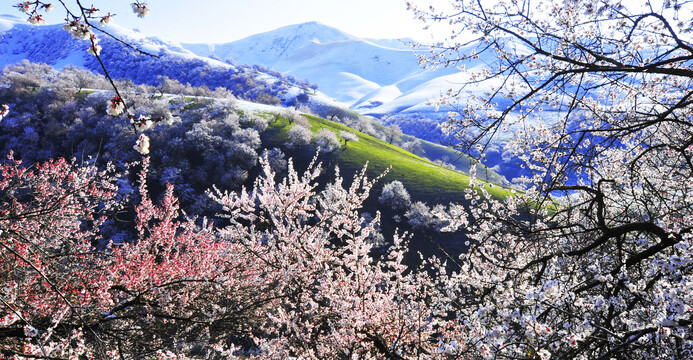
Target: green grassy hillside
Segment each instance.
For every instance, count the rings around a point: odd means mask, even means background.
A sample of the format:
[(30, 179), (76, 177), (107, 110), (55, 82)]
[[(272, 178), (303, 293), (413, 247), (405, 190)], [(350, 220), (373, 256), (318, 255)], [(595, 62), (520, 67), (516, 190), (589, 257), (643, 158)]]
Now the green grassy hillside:
[[(430, 204), (441, 203), (448, 203), (452, 201), (461, 201), (463, 197), (463, 190), (469, 185), (469, 177), (462, 173), (445, 168), (388, 143), (340, 124), (310, 115), (305, 115), (312, 126), (311, 131), (315, 133), (324, 128), (333, 131), (339, 136), (340, 131), (344, 130), (349, 131), (357, 135), (359, 142), (350, 141), (325, 159), (339, 166), (346, 177), (359, 170), (368, 162), (368, 176), (375, 177), (391, 166), (390, 173), (380, 182), (384, 183), (396, 180), (401, 181), (412, 196), (413, 200), (424, 201)], [(277, 118), (271, 126), (276, 130), (273, 135), (278, 143), (282, 143), (287, 131), (296, 124), (290, 124), (285, 118)], [(495, 198), (502, 199), (512, 194), (510, 189), (497, 185), (490, 185), (486, 182), (485, 187)]]
[[(497, 184), (507, 184), (507, 180), (501, 175), (490, 169), (482, 164), (478, 164), (476, 160), (454, 149), (453, 147), (431, 142), (406, 134), (402, 134), (400, 142), (415, 141), (419, 142), (426, 158), (432, 161), (440, 160), (453, 166), (457, 170), (463, 173), (468, 173), (472, 164), (477, 163), (477, 177)], [(375, 121), (371, 124), (379, 131), (383, 131), (387, 127)]]

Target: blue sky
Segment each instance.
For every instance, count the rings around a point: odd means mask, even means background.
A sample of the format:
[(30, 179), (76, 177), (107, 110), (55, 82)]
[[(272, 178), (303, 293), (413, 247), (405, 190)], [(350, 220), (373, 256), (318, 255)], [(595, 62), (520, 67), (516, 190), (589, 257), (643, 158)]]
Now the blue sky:
[[(84, 5), (93, 5), (103, 12), (110, 11), (117, 14), (113, 22), (127, 28), (138, 28), (144, 34), (164, 37), (181, 42), (210, 42), (217, 43), (233, 41), (250, 35), (275, 29), (283, 26), (311, 21), (317, 21), (337, 28), (355, 36), (377, 38), (396, 38), (409, 37), (419, 41), (430, 39), (428, 32), (423, 30), (421, 23), (413, 19), (413, 15), (406, 10), (406, 0), (208, 0), (200, 1), (178, 0), (151, 0), (147, 2), (151, 9), (149, 16), (143, 19), (137, 18), (132, 12), (130, 5), (132, 1), (122, 0), (113, 1), (95, 0), (89, 1), (81, 0)], [(56, 0), (56, 8), (47, 18), (48, 23), (59, 23), (65, 18), (65, 12)], [(5, 1), (0, 6), (0, 14), (11, 14), (24, 16), (12, 6), (19, 1)], [(65, 0), (66, 5), (74, 4), (74, 0)]]

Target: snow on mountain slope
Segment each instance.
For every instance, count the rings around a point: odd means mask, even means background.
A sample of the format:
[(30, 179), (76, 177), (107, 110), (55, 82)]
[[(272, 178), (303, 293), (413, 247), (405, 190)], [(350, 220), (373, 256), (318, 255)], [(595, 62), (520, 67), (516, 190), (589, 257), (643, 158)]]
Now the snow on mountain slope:
[(18, 16), (8, 15), (4, 14), (6, 15), (0, 15), (0, 32), (2, 32), (6, 31), (10, 29), (16, 24), (24, 21), (19, 18)]
[[(310, 85), (262, 67), (248, 66), (236, 66), (208, 57), (198, 56), (178, 43), (157, 37), (151, 37), (136, 30), (130, 30), (114, 24), (99, 28), (120, 39), (122, 43), (112, 39), (108, 36), (97, 32), (103, 47), (100, 58), (113, 78), (127, 78), (138, 84), (158, 85), (164, 76), (192, 86), (206, 86), (212, 90), (221, 87), (228, 89), (238, 97), (249, 100), (276, 103), (283, 101), (289, 103), (300, 95), (310, 95), (309, 100), (301, 100), (317, 108), (346, 107), (330, 98), (311, 89)], [(73, 38), (61, 25), (32, 25), (16, 16), (0, 14), (0, 68), (26, 60), (37, 63), (45, 63), (59, 70), (69, 65), (85, 68), (97, 73), (102, 73), (101, 64), (87, 52), (89, 42)], [(379, 85), (349, 74), (343, 74), (344, 82), (350, 85), (345, 91), (370, 92)], [(125, 44), (157, 56), (158, 58), (143, 55)], [(312, 37), (316, 41), (329, 41), (329, 37)], [(331, 39), (341, 35), (333, 33)]]
[(329, 43), (349, 40), (354, 38), (336, 29), (324, 26), (316, 22), (287, 26), (271, 32), (258, 34), (230, 43), (222, 44), (182, 44), (188, 49), (202, 56), (209, 56), (213, 54), (224, 60), (231, 59), (239, 63), (271, 65), (278, 60), (296, 52), (300, 48), (312, 43)]
[[(62, 29), (62, 25), (29, 25), (26, 20), (13, 15), (0, 15), (0, 67), (26, 59), (31, 61), (47, 63), (59, 70), (68, 65), (84, 66), (86, 60), (93, 57), (87, 53), (88, 42), (72, 38), (67, 32)], [(214, 59), (199, 57), (179, 44), (171, 41), (155, 37), (149, 37), (144, 34), (113, 24), (109, 24), (101, 27), (110, 34), (136, 46), (140, 49), (152, 54), (164, 52), (187, 59), (199, 59), (215, 66), (229, 66)], [(103, 39), (108, 39), (106, 35), (98, 35)]]
[[(435, 70), (425, 70), (420, 67), (414, 50), (407, 46), (406, 40), (390, 39), (366, 39), (353, 36), (331, 27), (315, 22), (311, 22), (282, 28), (226, 44), (180, 44), (127, 29), (112, 24), (107, 26), (106, 30), (150, 53), (171, 55), (179, 58), (201, 60), (213, 67), (234, 68), (233, 64), (260, 64), (289, 76), (318, 84), (320, 92), (363, 113), (379, 117), (389, 116), (405, 111), (419, 111), (433, 115), (435, 108), (429, 105), (429, 101), (437, 97), (451, 86), (450, 78), (460, 75), (459, 69), (442, 68)], [(84, 66), (93, 60), (86, 50), (88, 43), (73, 39), (58, 25), (34, 26), (16, 16), (2, 15), (0, 19), (0, 65), (12, 64), (25, 59), (36, 62), (45, 62), (59, 69), (68, 65)]]
[(373, 92), (385, 88), (382, 93), (392, 94), (393, 85), (400, 92), (406, 93), (429, 81), (438, 77), (458, 73), (460, 70), (443, 68), (432, 71), (423, 70), (420, 66), (413, 50), (406, 45), (407, 40), (390, 39), (378, 40), (358, 38), (328, 26), (315, 22), (288, 26), (233, 42), (224, 44), (182, 44), (185, 48), (201, 56), (209, 56), (231, 62), (254, 64), (261, 64), (283, 73), (318, 84), (321, 91), (337, 100), (359, 109), (356, 105), (361, 104), (372, 107)]
[[(410, 90), (386, 101), (382, 101), (382, 105), (371, 107), (366, 106), (359, 103), (355, 104), (354, 109), (366, 115), (395, 114), (409, 114), (431, 113), (436, 112), (444, 114), (455, 109), (448, 106), (439, 106), (437, 111), (432, 103), (450, 89), (457, 89), (464, 83), (469, 81), (470, 77), (469, 73), (463, 72), (459, 72), (451, 74), (435, 77), (426, 81), (421, 81), (417, 86)], [(478, 96), (483, 96), (484, 93), (490, 92), (492, 86), (500, 86), (500, 80), (496, 81), (487, 81), (482, 84), (476, 84), (473, 89), (465, 89)]]
[(388, 86), (380, 87), (371, 92), (364, 96), (355, 103), (352, 107), (357, 109), (364, 110), (363, 112), (368, 112), (368, 110), (379, 107), (394, 100), (402, 95), (402, 93), (397, 86), (393, 85)]

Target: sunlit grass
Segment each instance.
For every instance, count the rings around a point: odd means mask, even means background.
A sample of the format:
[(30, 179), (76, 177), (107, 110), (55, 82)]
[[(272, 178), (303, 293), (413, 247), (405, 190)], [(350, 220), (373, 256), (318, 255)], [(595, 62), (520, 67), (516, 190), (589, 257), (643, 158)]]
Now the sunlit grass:
[[(395, 180), (401, 181), (408, 190), (422, 200), (443, 203), (460, 200), (464, 195), (463, 191), (469, 186), (469, 176), (465, 174), (437, 165), (426, 159), (416, 155), (369, 135), (357, 131), (341, 124), (310, 115), (305, 115), (311, 125), (311, 132), (316, 133), (323, 128), (335, 132), (342, 142), (342, 146), (337, 152), (338, 164), (345, 174), (360, 170), (368, 161), (368, 175), (372, 177), (377, 176), (391, 166), (390, 172), (382, 181), (387, 182)], [(270, 126), (278, 130), (275, 136), (276, 141), (285, 141), (287, 132), (295, 124), (289, 124), (285, 118), (270, 118), (268, 114), (264, 114), (268, 119), (272, 119)], [(482, 183), (483, 187), (496, 199), (503, 199), (514, 194), (510, 189), (494, 184)], [(342, 130), (351, 132), (358, 136), (359, 141), (349, 141), (345, 147), (339, 134)]]

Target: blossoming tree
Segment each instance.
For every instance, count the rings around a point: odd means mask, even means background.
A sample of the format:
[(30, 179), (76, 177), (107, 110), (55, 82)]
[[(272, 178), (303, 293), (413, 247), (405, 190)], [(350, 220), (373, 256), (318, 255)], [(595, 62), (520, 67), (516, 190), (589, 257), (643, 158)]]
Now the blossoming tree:
[(693, 9), (688, 1), (650, 1), (633, 3), (610, 0), (527, 1), (521, 0), (477, 1), (457, 0), (442, 8), (409, 5), (418, 17), (434, 26), (449, 26), (453, 35), (430, 48), (421, 61), (428, 66), (455, 66), (467, 70), (468, 82), (459, 89), (451, 89), (441, 101), (459, 109), (446, 122), (447, 129), (459, 139), (461, 148), (478, 155), (507, 138), (503, 146), (519, 158), (527, 169), (526, 192), (506, 201), (494, 201), (477, 189), (468, 189), (471, 207), (455, 206), (439, 216), (450, 222), (450, 228), (466, 228), (470, 235), (469, 251), (456, 261), (459, 270), (440, 279), (439, 286), (451, 295), (448, 303), (457, 315), (444, 334), (451, 354), (466, 358), (614, 359), (688, 358), (693, 351), (693, 252), (693, 134), (691, 92), (693, 53), (690, 16)]
[(399, 237), (379, 261), (374, 261), (368, 239), (377, 219), (367, 223), (357, 212), (374, 182), (365, 178), (365, 170), (355, 176), (350, 187), (344, 188), (338, 172), (328, 196), (315, 192), (319, 167), (312, 167), (301, 177), (289, 163), (287, 179), (277, 183), (268, 161), (263, 159), (264, 174), (252, 192), (230, 193), (214, 192), (211, 196), (223, 206), (229, 222), (224, 226), (182, 217), (170, 185), (158, 206), (151, 200), (146, 184), (148, 161), (145, 157), (139, 177), (140, 202), (136, 209), (136, 241), (123, 243), (101, 238), (101, 230), (111, 220), (108, 213), (119, 208), (117, 176), (88, 166), (79, 166), (60, 160), (40, 164), (30, 171), (11, 157), (2, 167), (0, 221), (0, 286), (0, 356), (11, 358), (119, 358), (195, 356), (255, 357), (268, 359), (303, 358), (401, 358), (437, 352), (438, 343), (433, 341), (437, 326), (435, 309), (429, 305), (431, 284), (426, 277), (410, 273), (402, 261), (407, 244)]

